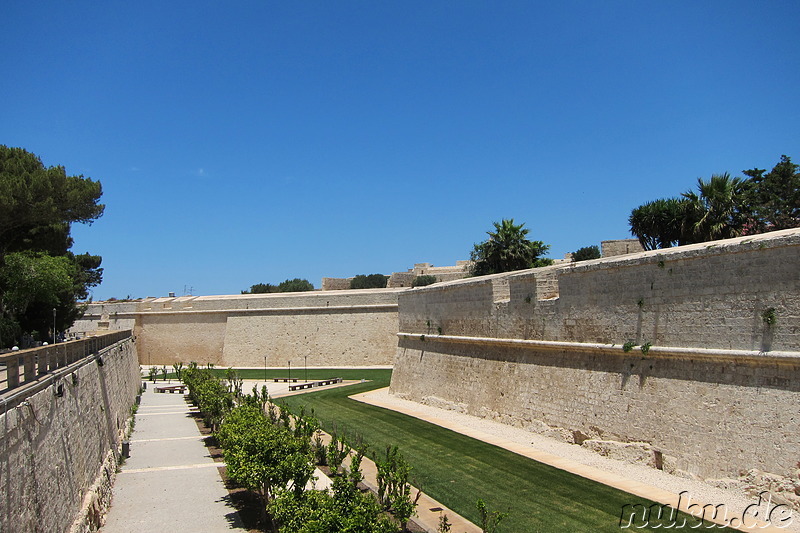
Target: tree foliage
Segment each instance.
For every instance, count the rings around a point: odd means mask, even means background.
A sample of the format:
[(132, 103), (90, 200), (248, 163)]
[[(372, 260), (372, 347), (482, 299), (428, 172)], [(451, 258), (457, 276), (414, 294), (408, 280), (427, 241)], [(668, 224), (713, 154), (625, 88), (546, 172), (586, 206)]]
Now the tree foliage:
[(365, 275), (361, 274), (355, 276), (350, 283), (350, 289), (386, 288), (388, 279), (384, 274), (375, 274)]
[(294, 279), (288, 279), (278, 285), (274, 285), (269, 283), (259, 283), (251, 286), (250, 289), (242, 290), (241, 294), (281, 293), (284, 292), (301, 292), (314, 290), (314, 287), (312, 283), (305, 279), (296, 278)]
[(632, 210), (629, 220), (632, 235), (637, 237), (645, 249), (654, 249), (735, 237), (800, 226), (800, 166), (792, 163), (790, 158), (783, 155), (780, 161), (770, 172), (757, 168), (743, 171), (747, 178), (732, 177), (727, 173), (713, 175), (708, 181), (698, 179), (696, 190), (687, 191), (677, 198), (662, 199), (645, 203)]
[(288, 279), (278, 285), (278, 292), (297, 292), (314, 291), (314, 285), (306, 279), (295, 278), (290, 280)]
[(412, 281), (411, 287), (418, 287), (427, 286), (433, 284), (437, 282), (436, 277), (432, 275), (423, 275), (419, 276), (415, 276)]
[(549, 250), (549, 245), (545, 245), (542, 241), (531, 241), (527, 239), (528, 230), (523, 224), (515, 225), (513, 219), (503, 219), (500, 223), (493, 222), (495, 231), (487, 232), (489, 239), (474, 246), (471, 256), (472, 263), (471, 274), (477, 276), (519, 270), (552, 264), (552, 260), (540, 257)]
[(82, 312), (76, 302), (88, 296), (88, 289), (99, 284), (102, 279), (101, 257), (86, 253), (77, 255), (72, 252), (71, 224), (77, 222), (90, 224), (103, 214), (104, 206), (98, 202), (103, 192), (100, 183), (81, 176), (68, 176), (62, 166), (45, 167), (38, 157), (23, 149), (0, 145), (0, 346), (9, 346), (19, 341), (22, 334), (29, 334), (42, 340), (51, 338), (54, 308), (56, 312), (56, 329), (67, 329)]
[(752, 232), (793, 228), (800, 226), (800, 165), (792, 163), (789, 157), (782, 155), (780, 162), (767, 174), (765, 169), (753, 169), (744, 171), (752, 183), (752, 187), (748, 193), (748, 200), (754, 209), (754, 218)]
[(629, 218), (630, 230), (633, 235), (637, 237), (645, 250), (671, 247), (677, 245), (686, 244), (687, 227), (688, 223), (687, 217), (688, 203), (684, 198), (667, 198), (648, 202), (634, 209)]
[(746, 202), (748, 184), (740, 178), (733, 178), (727, 173), (718, 175), (714, 174), (708, 182), (698, 178), (697, 192), (689, 191), (681, 195), (687, 200), (685, 217), (688, 233), (686, 240), (692, 242), (703, 242), (740, 236), (747, 220), (751, 217), (751, 211)]
[(599, 247), (596, 245), (589, 246), (583, 247), (574, 252), (572, 256), (574, 262), (594, 259), (598, 259), (602, 256)]

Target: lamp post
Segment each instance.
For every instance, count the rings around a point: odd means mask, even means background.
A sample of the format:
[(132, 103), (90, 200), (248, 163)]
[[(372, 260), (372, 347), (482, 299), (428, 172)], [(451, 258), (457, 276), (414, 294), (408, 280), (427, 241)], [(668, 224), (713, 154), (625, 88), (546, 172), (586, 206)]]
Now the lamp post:
[(56, 342), (56, 308), (53, 308), (53, 344), (57, 343)]
[(288, 377), (291, 381), (291, 362), (289, 359), (288, 364)]
[(308, 382), (307, 369), (307, 354), (305, 354), (304, 357), (305, 375), (305, 381)]
[(267, 380), (267, 357), (265, 354), (264, 359), (264, 381), (266, 384)]

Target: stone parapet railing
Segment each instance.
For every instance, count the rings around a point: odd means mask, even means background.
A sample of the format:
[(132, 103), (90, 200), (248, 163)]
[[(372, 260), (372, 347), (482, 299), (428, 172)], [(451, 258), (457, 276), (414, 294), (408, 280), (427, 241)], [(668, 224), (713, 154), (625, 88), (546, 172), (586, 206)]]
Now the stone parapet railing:
[(66, 367), (88, 356), (95, 354), (116, 343), (132, 336), (132, 331), (124, 330), (77, 340), (29, 349), (11, 352), (0, 356), (0, 365), (4, 366), (0, 372), (0, 394), (4, 394), (25, 384), (35, 381), (41, 377), (53, 372), (60, 368)]

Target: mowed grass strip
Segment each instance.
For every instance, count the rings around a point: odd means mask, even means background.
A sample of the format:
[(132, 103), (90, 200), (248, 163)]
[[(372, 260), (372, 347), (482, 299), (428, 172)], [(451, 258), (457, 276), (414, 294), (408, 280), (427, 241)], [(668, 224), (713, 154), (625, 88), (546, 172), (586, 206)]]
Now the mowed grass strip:
[[(312, 408), (325, 430), (360, 436), (372, 447), (368, 454), (373, 459), (390, 445), (397, 445), (412, 467), (412, 482), (431, 496), (475, 523), (480, 523), (475, 503), (478, 498), (484, 499), (490, 510), (509, 513), (499, 529), (503, 532), (512, 533), (583, 531), (618, 531), (623, 505), (639, 503), (648, 506), (654, 503), (618, 490), (532, 460), (500, 448), (400, 413), (351, 400), (346, 396), (388, 386), (391, 370), (374, 370), (375, 381), (346, 387), (319, 391), (280, 399), (296, 412), (304, 405), (307, 414)], [(654, 528), (635, 528), (654, 531), (664, 529), (664, 524), (653, 523)], [(686, 529), (698, 522), (688, 517)], [(335, 375), (345, 377), (343, 369)]]

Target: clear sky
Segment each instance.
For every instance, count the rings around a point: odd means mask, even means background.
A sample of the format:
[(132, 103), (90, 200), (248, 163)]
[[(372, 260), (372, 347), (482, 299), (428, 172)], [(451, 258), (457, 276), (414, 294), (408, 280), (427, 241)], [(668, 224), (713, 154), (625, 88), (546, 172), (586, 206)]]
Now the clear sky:
[(772, 167), (784, 153), (800, 161), (800, 1), (705, 1), (337, 1), (333, 2), (203, 1), (5, 2), (0, 19), (0, 144), (23, 147), (55, 166), (102, 181), (106, 214), (91, 226), (75, 226), (75, 251), (102, 255), (106, 277), (93, 298), (158, 296), (192, 287), (194, 294), (234, 294), (255, 283), (305, 277), (318, 287), (322, 278), (406, 270), (421, 261), (443, 266), (465, 258), (494, 222), (507, 217), (527, 224), (531, 237), (551, 245), (550, 258), (608, 239), (630, 238), (627, 220), (632, 208), (655, 198), (677, 195), (713, 173)]

